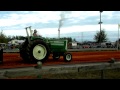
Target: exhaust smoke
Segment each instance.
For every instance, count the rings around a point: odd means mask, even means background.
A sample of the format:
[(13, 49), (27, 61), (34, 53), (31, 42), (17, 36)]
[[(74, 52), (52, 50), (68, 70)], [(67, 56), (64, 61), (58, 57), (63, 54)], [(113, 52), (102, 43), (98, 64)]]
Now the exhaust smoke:
[(58, 38), (60, 38), (60, 28), (62, 27), (63, 23), (63, 22), (66, 18), (65, 17), (66, 14), (70, 14), (72, 12), (70, 11), (62, 11), (60, 15), (59, 25), (58, 30)]

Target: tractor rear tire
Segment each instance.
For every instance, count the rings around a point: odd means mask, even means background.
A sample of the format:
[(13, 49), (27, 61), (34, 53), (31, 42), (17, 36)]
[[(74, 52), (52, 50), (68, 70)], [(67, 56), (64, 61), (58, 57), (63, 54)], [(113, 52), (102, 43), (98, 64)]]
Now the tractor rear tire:
[(28, 42), (26, 41), (27, 42), (23, 42), (19, 49), (20, 51), (20, 57), (24, 60), (22, 61), (29, 62), (29, 58), (26, 56), (28, 56), (27, 49)]
[(30, 44), (28, 44), (27, 50), (28, 56), (32, 62), (36, 62), (35, 63), (39, 61), (43, 62), (47, 60), (50, 54), (50, 50), (48, 45), (46, 44), (47, 43), (42, 40), (33, 40), (35, 41), (31, 41)]

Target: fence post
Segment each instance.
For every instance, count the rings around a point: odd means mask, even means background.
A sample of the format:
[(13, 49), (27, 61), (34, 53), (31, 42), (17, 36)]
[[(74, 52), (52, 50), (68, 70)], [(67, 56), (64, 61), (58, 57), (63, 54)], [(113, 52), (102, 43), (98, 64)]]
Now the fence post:
[(104, 70), (101, 70), (101, 79), (104, 79)]
[(4, 63), (3, 62), (3, 49), (0, 49), (0, 64)]

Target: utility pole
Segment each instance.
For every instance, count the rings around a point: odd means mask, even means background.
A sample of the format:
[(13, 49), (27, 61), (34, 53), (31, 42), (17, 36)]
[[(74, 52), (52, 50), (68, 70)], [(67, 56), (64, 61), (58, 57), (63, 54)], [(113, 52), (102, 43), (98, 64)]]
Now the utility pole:
[(97, 24), (100, 24), (100, 46), (101, 44), (101, 25), (103, 22), (101, 20), (101, 13), (104, 11), (100, 11), (100, 22)]
[(81, 32), (81, 41), (83, 44), (83, 32)]
[(58, 29), (58, 39), (60, 39), (60, 29)]
[(117, 50), (119, 50), (119, 30), (120, 24), (118, 24), (118, 37), (117, 46)]

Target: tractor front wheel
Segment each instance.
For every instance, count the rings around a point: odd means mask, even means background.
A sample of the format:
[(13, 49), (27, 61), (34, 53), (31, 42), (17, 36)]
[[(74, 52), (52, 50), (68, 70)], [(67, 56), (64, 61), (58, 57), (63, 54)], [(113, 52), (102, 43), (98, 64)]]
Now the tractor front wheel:
[(68, 53), (65, 53), (63, 57), (64, 59), (64, 61), (70, 62), (72, 59), (72, 54)]

